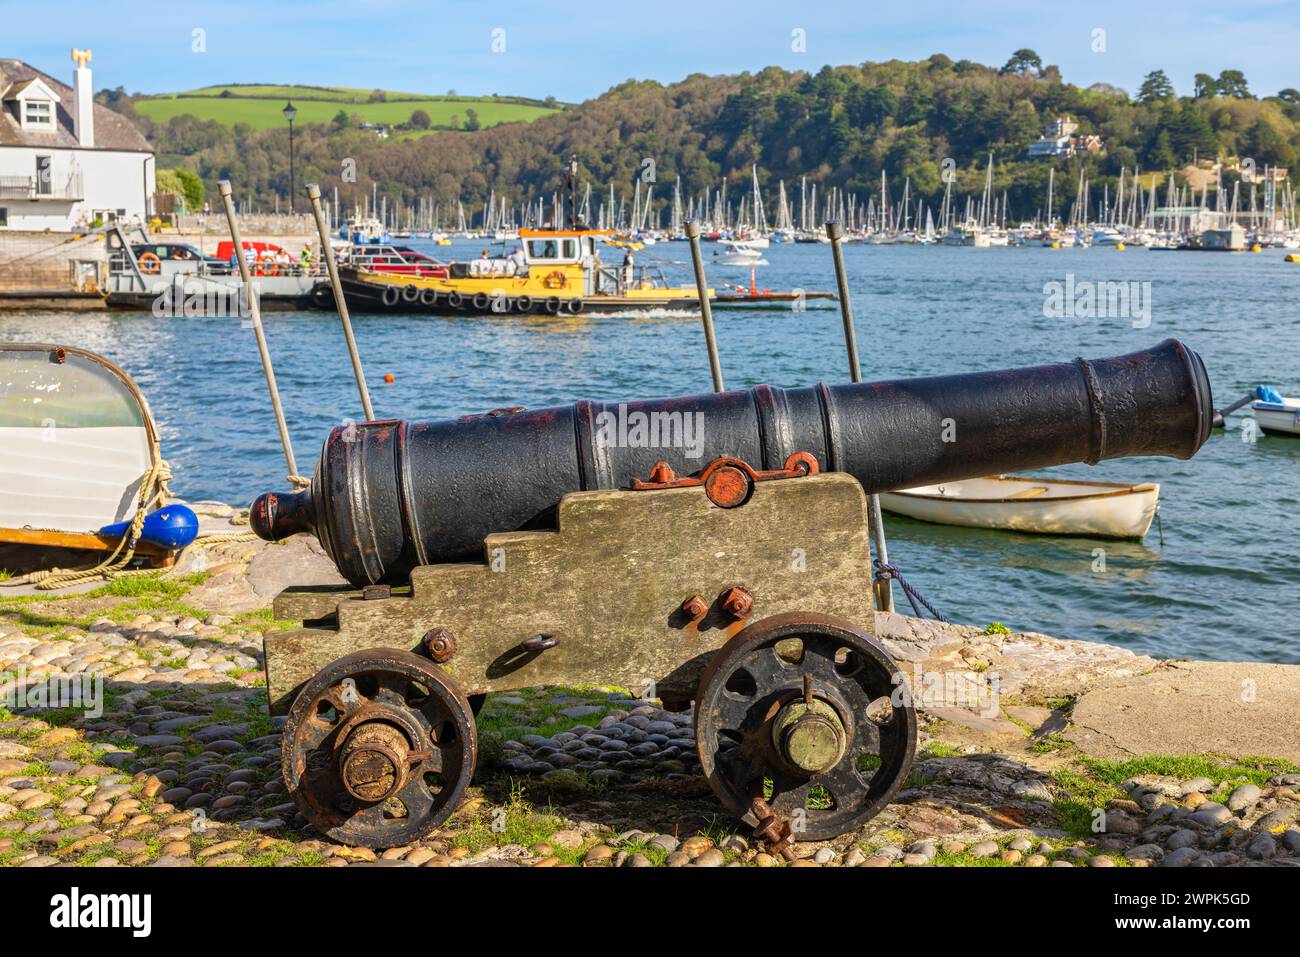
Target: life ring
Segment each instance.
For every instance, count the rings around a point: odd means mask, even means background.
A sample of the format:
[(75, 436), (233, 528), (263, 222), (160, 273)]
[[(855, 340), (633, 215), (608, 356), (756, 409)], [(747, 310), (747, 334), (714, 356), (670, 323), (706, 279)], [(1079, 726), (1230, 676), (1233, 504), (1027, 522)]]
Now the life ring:
[(475, 293), (471, 301), (474, 308), (481, 311), (487, 309), (491, 301), (491, 297), (485, 292)]
[(418, 301), (420, 294), (419, 288), (412, 284), (407, 284), (402, 290), (401, 294), (404, 301), (411, 303)]
[(518, 297), (514, 300), (515, 311), (522, 314), (526, 314), (532, 312), (534, 308), (534, 301), (531, 296), (526, 294)]
[(448, 293), (447, 300), (448, 306), (454, 309), (458, 309), (463, 305), (464, 297), (459, 291), (454, 290)]
[(278, 275), (279, 269), (279, 265), (273, 254), (258, 255), (257, 261), (259, 270), (257, 274), (267, 276), (274, 276)]
[(161, 269), (161, 260), (154, 252), (144, 252), (138, 259), (138, 264), (141, 272), (147, 275), (156, 275), (160, 273)]
[(557, 297), (547, 297), (544, 302), (544, 308), (546, 312), (552, 315), (558, 314), (561, 306), (561, 300)]
[(426, 288), (420, 291), (420, 300), (421, 304), (427, 307), (432, 307), (436, 305), (438, 296), (437, 291), (431, 288)]
[(562, 289), (566, 287), (568, 283), (567, 277), (562, 270), (555, 270), (545, 276), (543, 280), (543, 285), (549, 289)]
[(381, 298), (384, 305), (390, 307), (396, 305), (400, 298), (401, 294), (396, 286), (389, 285), (384, 288)]
[(564, 301), (564, 310), (570, 315), (575, 315), (580, 312), (582, 305), (582, 299), (574, 298)]

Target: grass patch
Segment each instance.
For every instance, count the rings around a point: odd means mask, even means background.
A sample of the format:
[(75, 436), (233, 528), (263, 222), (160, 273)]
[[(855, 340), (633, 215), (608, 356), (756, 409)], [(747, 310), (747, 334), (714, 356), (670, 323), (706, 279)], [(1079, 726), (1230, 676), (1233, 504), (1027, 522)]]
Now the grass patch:
[(1217, 759), (1212, 756), (1197, 755), (1185, 756), (1153, 755), (1118, 762), (1087, 758), (1081, 760), (1080, 764), (1099, 780), (1116, 785), (1130, 778), (1145, 775), (1156, 775), (1176, 778), (1181, 781), (1204, 776), (1218, 785), (1247, 782), (1262, 785), (1276, 775), (1300, 772), (1300, 767), (1288, 760), (1259, 756), (1250, 756), (1239, 759)]
[(945, 758), (960, 757), (965, 753), (958, 748), (939, 741), (932, 741), (919, 751), (917, 758), (922, 761), (938, 758)]
[(1065, 739), (1058, 734), (1050, 734), (1036, 740), (1028, 747), (1031, 752), (1043, 754), (1069, 749), (1073, 746), (1072, 742)]
[(1053, 809), (1062, 827), (1080, 837), (1092, 837), (1092, 824), (1096, 811), (1103, 809), (1113, 800), (1128, 798), (1119, 785), (1131, 778), (1142, 776), (1158, 776), (1184, 780), (1200, 777), (1208, 778), (1218, 786), (1216, 797), (1225, 797), (1237, 784), (1249, 782), (1261, 785), (1278, 774), (1297, 773), (1300, 767), (1287, 760), (1262, 756), (1250, 756), (1239, 759), (1222, 758), (1206, 755), (1152, 755), (1121, 761), (1081, 758), (1069, 769), (1056, 770), (1052, 777), (1060, 793), (1053, 803)]
[[(233, 86), (216, 88), (202, 95), (167, 95), (139, 98), (134, 101), (135, 111), (159, 123), (164, 123), (176, 116), (187, 115), (231, 125), (244, 122), (254, 129), (285, 128), (282, 97), (293, 96), (298, 112), (296, 123), (330, 124), (340, 109), (349, 115), (358, 114), (366, 123), (392, 125), (408, 122), (414, 109), (425, 110), (434, 126), (448, 126), (455, 115), (463, 127), (468, 109), (475, 110), (483, 128), (506, 122), (528, 121), (556, 112), (553, 108), (516, 103), (490, 98), (453, 98), (425, 95), (418, 99), (392, 99), (382, 102), (364, 102), (362, 97), (341, 93), (318, 92), (319, 98), (307, 98), (290, 87), (272, 97), (256, 88)], [(232, 96), (219, 95), (227, 88)]]
[[(492, 847), (512, 844), (527, 847), (544, 842), (553, 834), (564, 827), (562, 819), (555, 815), (536, 811), (526, 798), (526, 790), (522, 782), (512, 782), (509, 798), (504, 804), (484, 807), (463, 823), (451, 842), (453, 846), (466, 848), (472, 855)], [(564, 863), (578, 864), (590, 843), (576, 848), (553, 847), (552, 854)]]

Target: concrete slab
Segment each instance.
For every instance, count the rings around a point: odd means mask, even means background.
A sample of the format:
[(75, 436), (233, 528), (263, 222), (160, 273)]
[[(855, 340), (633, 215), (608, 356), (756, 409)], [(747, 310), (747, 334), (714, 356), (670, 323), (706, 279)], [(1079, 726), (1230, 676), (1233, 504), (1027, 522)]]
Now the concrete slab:
[(1073, 707), (1072, 728), (1064, 735), (1087, 754), (1104, 759), (1121, 759), (1150, 754), (1212, 753), (1233, 756), (1264, 755), (1300, 762), (1300, 665), (1173, 661), (1150, 673), (1107, 681), (1085, 692)]

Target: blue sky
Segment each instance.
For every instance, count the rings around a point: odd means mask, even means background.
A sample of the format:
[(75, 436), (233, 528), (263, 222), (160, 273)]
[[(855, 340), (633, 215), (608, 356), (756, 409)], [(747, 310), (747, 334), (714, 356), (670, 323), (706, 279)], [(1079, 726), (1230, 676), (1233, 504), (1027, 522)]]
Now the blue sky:
[[(499, 93), (581, 101), (631, 77), (669, 82), (693, 72), (730, 73), (776, 65), (795, 70), (874, 60), (923, 58), (936, 52), (1000, 66), (1016, 48), (1029, 47), (1061, 67), (1066, 80), (1084, 85), (1104, 80), (1134, 92), (1146, 71), (1163, 67), (1181, 92), (1191, 92), (1192, 73), (1242, 69), (1257, 95), (1300, 84), (1300, 3), (1295, 0), (1186, 0), (1180, 3), (1040, 0), (979, 3), (893, 2), (777, 2), (711, 3), (665, 0), (648, 3), (453, 0), (449, 2), (292, 2), (229, 0), (221, 3), (115, 4), (77, 0), (0, 0), (0, 57), (16, 57), (63, 78), (71, 71), (70, 47), (92, 48), (96, 87), (124, 85), (129, 91), (162, 92), (228, 82), (314, 83), (420, 92)], [(791, 49), (795, 30), (803, 30), (805, 51)], [(195, 31), (201, 29), (206, 52), (193, 52)]]

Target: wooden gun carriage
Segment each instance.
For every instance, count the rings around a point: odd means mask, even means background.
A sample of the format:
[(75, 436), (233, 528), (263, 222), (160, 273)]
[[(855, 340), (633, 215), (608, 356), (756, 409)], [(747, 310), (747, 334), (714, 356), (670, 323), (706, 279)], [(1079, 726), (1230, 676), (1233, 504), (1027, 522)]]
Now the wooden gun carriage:
[[(694, 706), (695, 740), (703, 772), (722, 803), (780, 851), (794, 839), (823, 840), (859, 827), (889, 802), (906, 781), (915, 748), (916, 716), (905, 682), (875, 634), (867, 492), (1006, 470), (1143, 453), (1190, 457), (1208, 437), (1213, 403), (1200, 357), (1171, 339), (1153, 349), (1121, 357), (1002, 372), (786, 391), (768, 388), (631, 405), (635, 412), (703, 412), (709, 436), (693, 460), (681, 449), (601, 444), (598, 424), (615, 407), (590, 403), (524, 412), (516, 408), (439, 423), (380, 421), (335, 430), (326, 443), (309, 492), (261, 496), (252, 509), (253, 528), (271, 541), (302, 530), (314, 532), (352, 587), (287, 589), (274, 602), (277, 619), (304, 620), (304, 628), (267, 634), (264, 653), (271, 710), (288, 716), (282, 737), (287, 788), (305, 817), (335, 840), (376, 847), (400, 845), (425, 835), (454, 812), (471, 780), (477, 755), (474, 712), (485, 694), (541, 685), (614, 684), (661, 700), (670, 711)], [(964, 444), (943, 439), (946, 420), (955, 421)]]

